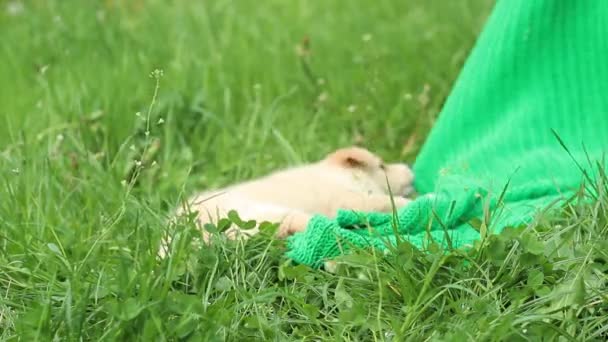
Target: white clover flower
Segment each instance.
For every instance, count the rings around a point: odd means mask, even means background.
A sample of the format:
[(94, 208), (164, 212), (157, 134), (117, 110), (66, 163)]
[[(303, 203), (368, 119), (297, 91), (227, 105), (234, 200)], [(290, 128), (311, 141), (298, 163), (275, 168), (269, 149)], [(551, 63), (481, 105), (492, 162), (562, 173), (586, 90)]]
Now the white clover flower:
[(150, 77), (153, 78), (158, 79), (164, 76), (164, 71), (161, 69), (156, 69), (150, 73)]

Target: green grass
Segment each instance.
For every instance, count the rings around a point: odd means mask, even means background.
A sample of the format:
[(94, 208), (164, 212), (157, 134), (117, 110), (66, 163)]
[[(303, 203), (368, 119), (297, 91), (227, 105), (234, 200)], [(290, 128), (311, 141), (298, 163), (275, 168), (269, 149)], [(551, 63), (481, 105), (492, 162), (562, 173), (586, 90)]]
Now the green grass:
[[(606, 236), (608, 201), (602, 177), (598, 182), (599, 199), (566, 208), (563, 217), (536, 221), (525, 229), (491, 237), (469, 252), (421, 253), (403, 243), (396, 253), (382, 257), (366, 250), (339, 259), (336, 274), (290, 265), (284, 257), (284, 244), (263, 234), (245, 243), (222, 241), (198, 251), (189, 244), (198, 234), (188, 222), (168, 227), (164, 221), (173, 208), (194, 191), (258, 175), (278, 167), (314, 160), (334, 148), (358, 142), (380, 153), (387, 159), (413, 161), (491, 8), (492, 1), (385, 1), (132, 1), (126, 6), (114, 1), (31, 0), (20, 9), (18, 1), (0, 1), (0, 294), (0, 339), (33, 340), (441, 340), (445, 341), (484, 340), (604, 340), (608, 332), (607, 284), (608, 242)], [(177, 236), (175, 254), (162, 262), (154, 257), (164, 234)]]

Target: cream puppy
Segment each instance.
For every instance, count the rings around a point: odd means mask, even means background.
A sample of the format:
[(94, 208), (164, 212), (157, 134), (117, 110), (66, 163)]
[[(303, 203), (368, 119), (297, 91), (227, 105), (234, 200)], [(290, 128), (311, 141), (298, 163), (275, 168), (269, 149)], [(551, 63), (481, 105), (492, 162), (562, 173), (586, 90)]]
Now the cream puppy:
[[(413, 174), (406, 164), (386, 164), (376, 155), (365, 149), (357, 147), (338, 149), (318, 162), (279, 171), (258, 179), (248, 181), (221, 189), (200, 193), (191, 198), (187, 207), (190, 212), (197, 212), (197, 220), (201, 227), (208, 223), (216, 223), (221, 218), (227, 217), (229, 210), (235, 210), (243, 220), (254, 220), (260, 223), (264, 221), (279, 223), (278, 236), (283, 237), (305, 230), (309, 219), (316, 214), (322, 214), (332, 218), (338, 209), (348, 209), (360, 211), (381, 211), (388, 212), (392, 210), (391, 191), (395, 205), (398, 209), (410, 201), (403, 197), (412, 190)], [(225, 232), (230, 238), (255, 234), (260, 230), (256, 227), (250, 230), (229, 229)], [(204, 241), (208, 241), (208, 234), (203, 232)], [(178, 215), (184, 213), (185, 208), (178, 210)]]

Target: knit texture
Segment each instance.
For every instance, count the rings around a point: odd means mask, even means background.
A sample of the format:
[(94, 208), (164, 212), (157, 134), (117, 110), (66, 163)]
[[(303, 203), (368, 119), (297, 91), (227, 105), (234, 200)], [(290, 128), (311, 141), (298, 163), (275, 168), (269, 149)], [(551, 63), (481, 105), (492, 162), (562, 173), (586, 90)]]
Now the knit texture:
[(335, 219), (317, 215), (310, 221), (306, 231), (289, 237), (287, 256), (299, 263), (319, 267), (323, 261), (346, 252), (353, 247), (373, 247), (383, 250), (399, 239), (406, 240), (422, 250), (432, 240), (444, 246), (457, 248), (474, 243), (481, 236), (473, 223), (490, 213), (489, 233), (499, 233), (506, 227), (517, 227), (530, 222), (538, 211), (557, 206), (580, 188), (583, 178), (582, 168), (593, 178), (593, 162), (605, 163), (603, 156), (608, 146), (608, 27), (608, 1), (588, 0), (559, 1), (553, 0), (498, 0), (439, 117), (414, 164), (416, 190), (424, 195), (392, 214), (339, 211)]

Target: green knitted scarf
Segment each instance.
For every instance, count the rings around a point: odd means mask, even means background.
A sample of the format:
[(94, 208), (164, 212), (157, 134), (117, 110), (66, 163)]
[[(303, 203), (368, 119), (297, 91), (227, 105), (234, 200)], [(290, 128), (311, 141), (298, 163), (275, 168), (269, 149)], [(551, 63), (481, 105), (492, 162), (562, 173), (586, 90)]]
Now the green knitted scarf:
[(373, 247), (382, 250), (398, 240), (406, 240), (422, 250), (431, 241), (455, 248), (471, 245), (480, 238), (477, 222), (490, 215), (489, 233), (499, 233), (506, 227), (517, 227), (530, 222), (539, 211), (562, 202), (578, 190), (584, 177), (582, 170), (593, 178), (594, 162), (604, 163), (603, 155), (608, 146), (608, 1), (590, 0), (557, 1), (553, 0), (499, 0), (463, 69), (435, 125), (414, 164), (416, 190), (423, 195), (392, 214), (339, 211), (333, 220), (319, 215), (311, 219), (306, 230), (289, 238), (287, 256), (298, 263), (319, 267), (322, 263), (353, 248)]

